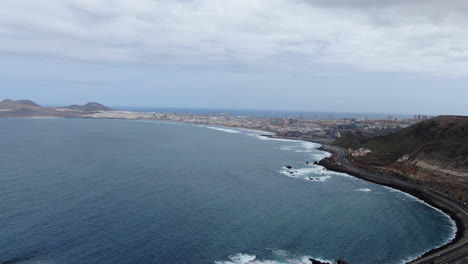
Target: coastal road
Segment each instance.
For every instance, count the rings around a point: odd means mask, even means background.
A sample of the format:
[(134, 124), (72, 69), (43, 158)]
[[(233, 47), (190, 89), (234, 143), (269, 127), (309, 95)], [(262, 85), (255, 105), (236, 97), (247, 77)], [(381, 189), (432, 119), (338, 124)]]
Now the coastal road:
[[(464, 224), (465, 228), (468, 227), (468, 208), (452, 200), (439, 192), (423, 186), (383, 176), (351, 165), (347, 159), (348, 154), (347, 150), (342, 148), (328, 145), (324, 145), (323, 148), (337, 154), (335, 157), (335, 162), (350, 171), (363, 176), (362, 178), (379, 184), (393, 186), (400, 186), (407, 190), (423, 192), (433, 200), (441, 204), (455, 212), (460, 219)], [(416, 260), (409, 262), (411, 264), (435, 263), (436, 264), (447, 264), (468, 263), (468, 237), (467, 230), (463, 230), (463, 234), (460, 234), (460, 238), (457, 242), (450, 245), (439, 250), (436, 250), (425, 256)]]

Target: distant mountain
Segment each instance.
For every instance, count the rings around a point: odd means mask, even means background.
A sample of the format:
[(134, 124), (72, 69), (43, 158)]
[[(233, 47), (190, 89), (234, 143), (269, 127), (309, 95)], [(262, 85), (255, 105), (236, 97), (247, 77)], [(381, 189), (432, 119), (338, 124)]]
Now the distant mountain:
[(32, 107), (40, 107), (40, 105), (39, 105), (34, 102), (30, 100), (17, 100), (15, 101), (10, 99), (6, 99), (0, 102), (0, 109), (20, 109), (24, 108), (28, 109)]
[(433, 187), (456, 196), (455, 198), (468, 200), (468, 116), (440, 116), (415, 124), (396, 133), (374, 138), (367, 138), (350, 133), (344, 135), (331, 144), (352, 149), (366, 148), (373, 151), (366, 155), (353, 158), (354, 163), (382, 171), (388, 174), (400, 174), (404, 177), (409, 177), (414, 180), (427, 183)]
[(43, 107), (36, 103), (30, 100), (16, 100), (6, 99), (0, 102), (0, 117), (45, 117), (80, 117), (86, 114), (93, 113), (101, 111), (108, 111), (113, 110), (99, 103), (91, 102), (81, 106), (79, 105), (74, 105), (66, 107), (62, 107), (58, 108), (54, 107)]
[(15, 102), (23, 105), (27, 105), (37, 107), (41, 107), (41, 106), (34, 102), (30, 100), (16, 100)]
[(74, 110), (87, 112), (102, 111), (110, 111), (114, 110), (101, 104), (96, 102), (90, 102), (84, 105), (72, 105), (66, 108)]

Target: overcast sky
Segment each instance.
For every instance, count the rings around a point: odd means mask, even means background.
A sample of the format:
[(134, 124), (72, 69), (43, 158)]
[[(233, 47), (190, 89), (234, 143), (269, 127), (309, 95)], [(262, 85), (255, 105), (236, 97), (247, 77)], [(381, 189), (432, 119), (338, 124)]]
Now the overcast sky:
[(228, 0), (1, 0), (0, 5), (0, 93), (2, 98), (20, 99), (29, 98), (39, 103), (56, 105), (97, 101), (113, 106), (184, 107), (321, 111), (417, 113), (430, 114), (468, 114), (468, 0)]

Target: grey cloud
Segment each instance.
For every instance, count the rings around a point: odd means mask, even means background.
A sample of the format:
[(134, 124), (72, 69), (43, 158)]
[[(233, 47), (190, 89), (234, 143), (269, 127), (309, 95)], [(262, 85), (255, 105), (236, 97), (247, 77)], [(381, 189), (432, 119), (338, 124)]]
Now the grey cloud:
[(353, 12), (361, 13), (369, 18), (371, 22), (381, 26), (398, 26), (402, 24), (413, 23), (430, 23), (436, 25), (445, 23), (448, 21), (457, 21), (457, 23), (468, 24), (468, 18), (466, 15), (468, 12), (468, 1), (464, 0), (373, 0), (303, 0), (306, 4), (316, 7), (339, 10), (350, 10)]
[(154, 0), (64, 0), (30, 1), (5, 0), (0, 3), (0, 54), (18, 54), (75, 60), (151, 64), (175, 67), (223, 67), (251, 69), (260, 68), (267, 70), (279, 69), (298, 70), (324, 68), (349, 69), (367, 71), (400, 71), (427, 74), (468, 74), (468, 65), (463, 63), (468, 53), (467, 19), (459, 13), (468, 5), (461, 1), (428, 1), (315, 0), (311, 1), (291, 0), (244, 0), (234, 1), (196, 0), (190, 1)]
[(316, 5), (324, 7), (356, 8), (402, 8), (400, 9), (409, 8), (413, 8), (417, 7), (426, 10), (444, 11), (451, 10), (459, 12), (468, 11), (468, 2), (464, 0), (395, 0), (302, 0), (305, 2), (312, 5)]

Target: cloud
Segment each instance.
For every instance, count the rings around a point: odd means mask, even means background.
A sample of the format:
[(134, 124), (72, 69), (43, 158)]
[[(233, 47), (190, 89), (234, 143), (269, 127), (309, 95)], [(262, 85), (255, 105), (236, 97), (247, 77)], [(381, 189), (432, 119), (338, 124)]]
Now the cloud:
[(154, 64), (169, 67), (199, 67), (276, 70), (281, 70), (324, 73), (323, 69), (374, 72), (404, 72), (437, 75), (468, 75), (468, 20), (463, 14), (468, 11), (468, 4), (464, 1), (450, 1), (356, 0), (352, 1), (336, 0), (239, 0), (235, 1), (195, 0), (43, 0), (31, 1), (3, 0), (0, 4), (0, 54), (9, 55), (118, 63)]

